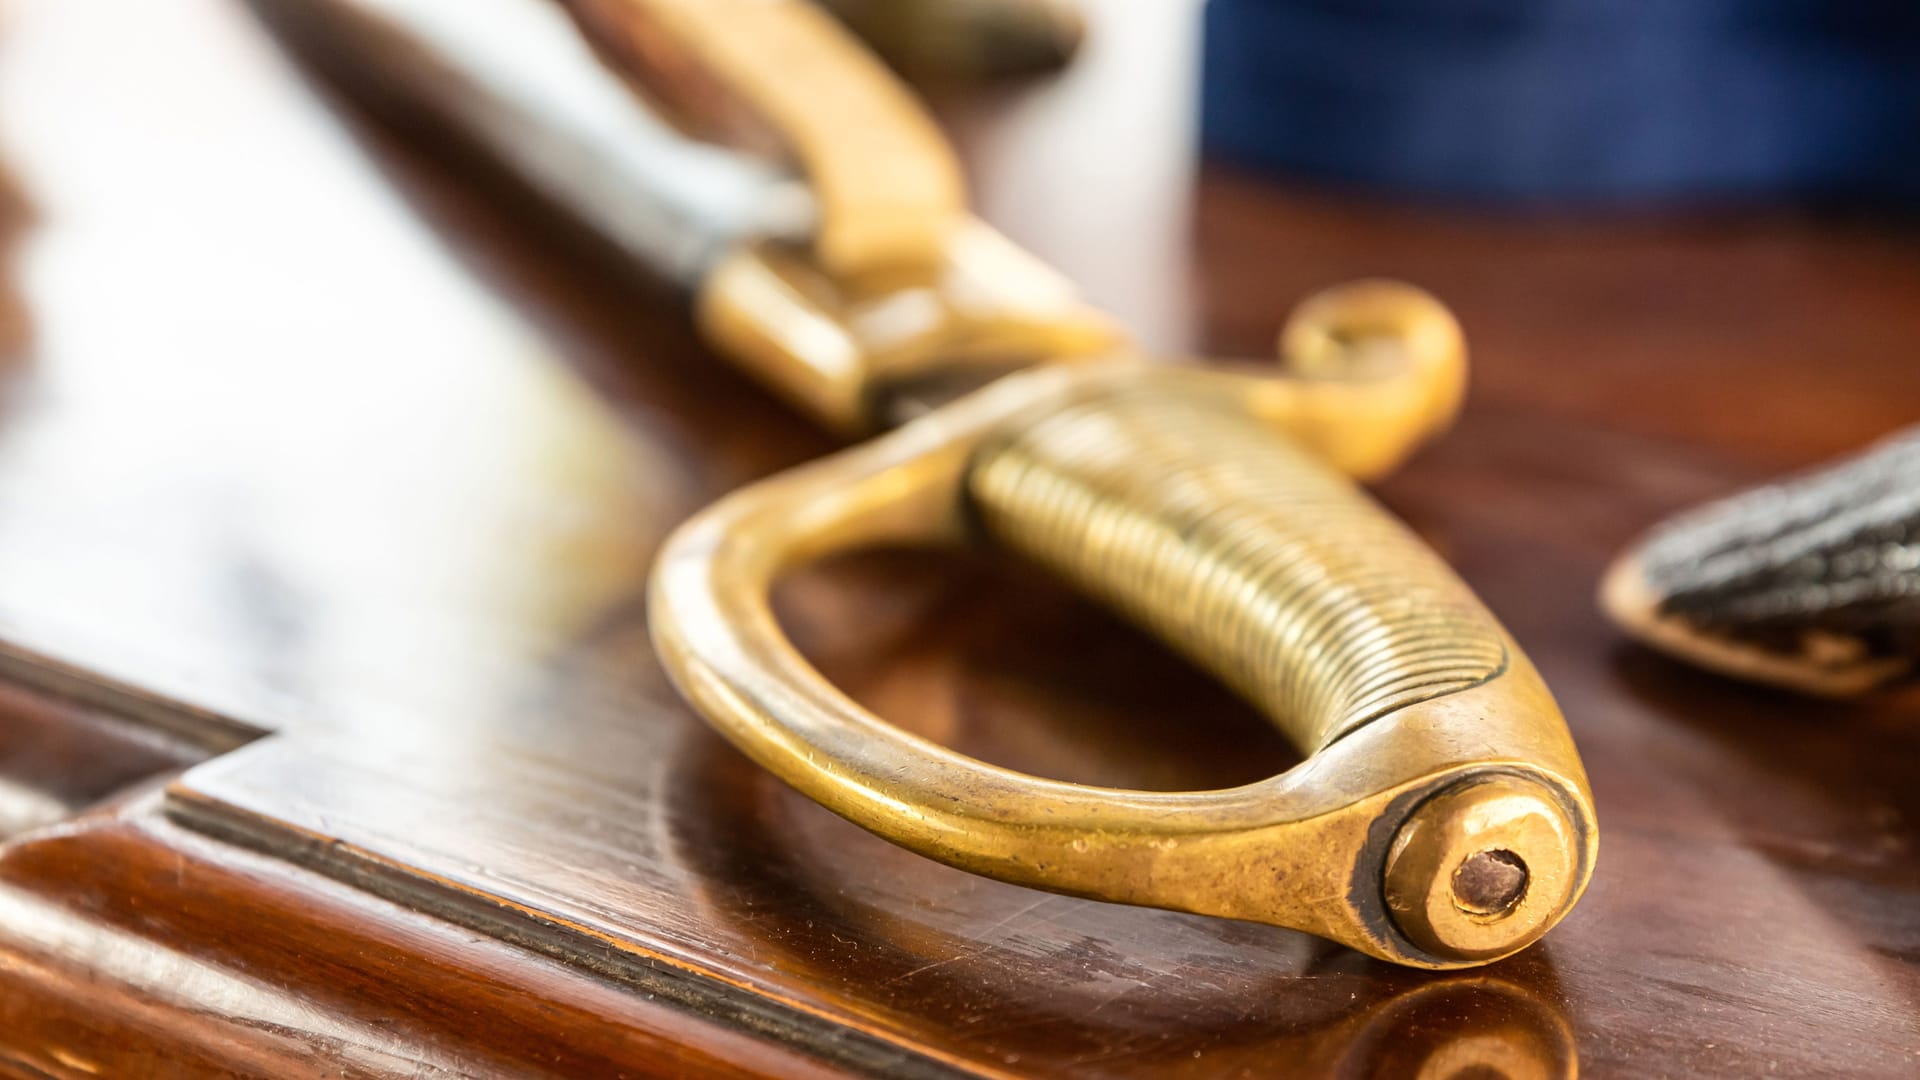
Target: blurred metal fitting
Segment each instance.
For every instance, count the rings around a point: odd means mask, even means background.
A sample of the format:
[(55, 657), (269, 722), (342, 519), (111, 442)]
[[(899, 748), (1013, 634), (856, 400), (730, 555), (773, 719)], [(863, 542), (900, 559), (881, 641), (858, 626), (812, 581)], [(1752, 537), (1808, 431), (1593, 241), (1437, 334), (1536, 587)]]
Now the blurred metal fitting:
[(1074, 0), (822, 0), (823, 4), (841, 18), (893, 66), (911, 74), (931, 76), (995, 77), (1029, 74), (1058, 69), (1072, 60), (1086, 32), (1085, 19)]

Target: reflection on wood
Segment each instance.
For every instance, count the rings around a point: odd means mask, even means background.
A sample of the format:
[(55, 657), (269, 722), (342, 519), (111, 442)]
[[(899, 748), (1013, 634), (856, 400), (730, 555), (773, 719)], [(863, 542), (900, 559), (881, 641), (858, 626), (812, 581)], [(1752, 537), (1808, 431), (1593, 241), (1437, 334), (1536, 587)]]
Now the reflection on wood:
[(252, 857), (172, 828), (136, 804), (0, 854), (0, 1063), (46, 1075), (417, 1075), (443, 1071), (480, 1076), (823, 1076), (827, 1071), (804, 1056), (700, 1019), (514, 948), (295, 870), (274, 859)]

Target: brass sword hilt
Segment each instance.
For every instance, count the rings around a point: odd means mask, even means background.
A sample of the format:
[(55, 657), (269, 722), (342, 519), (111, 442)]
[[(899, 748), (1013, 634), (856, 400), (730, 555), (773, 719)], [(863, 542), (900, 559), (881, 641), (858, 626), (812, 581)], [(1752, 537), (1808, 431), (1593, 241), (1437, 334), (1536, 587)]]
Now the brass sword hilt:
[[(750, 242), (720, 262), (698, 289), (706, 336), (824, 422), (855, 435), (882, 429), (926, 402), (957, 396), (885, 435), (731, 494), (684, 524), (665, 545), (653, 577), (650, 612), (657, 648), (674, 683), (716, 729), (788, 784), (879, 836), (954, 866), (1040, 889), (1301, 928), (1401, 964), (1440, 969), (1486, 963), (1534, 942), (1571, 909), (1591, 875), (1599, 841), (1587, 779), (1560, 711), (1525, 653), (1441, 559), (1351, 481), (1381, 476), (1452, 421), (1463, 396), (1466, 356), (1458, 326), (1440, 303), (1408, 286), (1373, 281), (1330, 291), (1301, 306), (1281, 337), (1287, 376), (1147, 365), (1052, 271), (967, 214), (958, 167), (931, 120), (908, 92), (815, 8), (792, 0), (565, 0), (600, 53), (704, 137), (782, 155), (808, 177), (821, 214), (810, 242)], [(788, 642), (768, 606), (773, 582), (790, 568), (848, 548), (898, 544), (986, 544), (1035, 561), (1150, 630), (1246, 696), (1308, 756), (1296, 769), (1234, 789), (1167, 794), (1056, 782), (986, 764), (907, 733), (863, 709), (819, 675)]]

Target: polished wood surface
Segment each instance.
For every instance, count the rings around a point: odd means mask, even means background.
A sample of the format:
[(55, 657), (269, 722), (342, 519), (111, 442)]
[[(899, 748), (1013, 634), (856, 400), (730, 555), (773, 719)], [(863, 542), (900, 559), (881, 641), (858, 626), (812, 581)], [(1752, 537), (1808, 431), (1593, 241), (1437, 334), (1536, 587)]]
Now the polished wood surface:
[[(892, 848), (789, 792), (710, 735), (663, 683), (647, 642), (640, 585), (663, 532), (718, 493), (834, 445), (697, 346), (670, 291), (634, 276), (456, 152), (364, 115), (301, 77), (237, 6), (215, 0), (34, 0), (0, 22), (0, 347), (6, 353), (0, 458), (0, 657), (18, 685), (0, 695), (0, 806), (17, 836), (0, 850), (0, 1060), (26, 1073), (580, 1073), (1136, 1075), (1532, 1075), (1905, 1076), (1920, 1071), (1920, 733), (1910, 706), (1808, 704), (1690, 672), (1617, 641), (1591, 603), (1606, 557), (1665, 511), (1920, 421), (1920, 247), (1906, 228), (1775, 214), (1686, 221), (1519, 221), (1347, 200), (1191, 162), (1190, 5), (1102, 4), (1083, 61), (1055, 84), (941, 97), (989, 219), (1072, 274), (1160, 349), (1262, 355), (1292, 300), (1332, 281), (1384, 272), (1429, 285), (1457, 308), (1475, 347), (1475, 391), (1460, 429), (1383, 487), (1381, 496), (1449, 557), (1528, 649), (1561, 699), (1592, 776), (1604, 841), (1591, 893), (1545, 944), (1486, 970), (1443, 977), (1396, 969), (1288, 931), (1051, 896), (968, 876)], [(883, 715), (981, 758), (1064, 779), (1165, 789), (1242, 783), (1287, 764), (1285, 744), (1231, 697), (1058, 586), (1001, 560), (890, 552), (800, 574), (782, 597), (788, 627), (822, 670)]]

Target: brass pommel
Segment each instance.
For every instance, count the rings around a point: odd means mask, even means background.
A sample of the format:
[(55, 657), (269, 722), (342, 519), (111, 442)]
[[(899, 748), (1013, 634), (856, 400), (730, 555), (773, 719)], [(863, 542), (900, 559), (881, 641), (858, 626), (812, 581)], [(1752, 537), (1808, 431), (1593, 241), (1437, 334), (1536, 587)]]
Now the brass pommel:
[(1541, 784), (1514, 776), (1465, 781), (1434, 796), (1416, 808), (1396, 834), (1383, 875), (1387, 908), (1398, 929), (1414, 944), (1438, 957), (1460, 960), (1489, 959), (1515, 951), (1534, 941), (1559, 920), (1575, 895), (1578, 845), (1575, 830), (1560, 802)]

